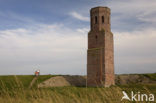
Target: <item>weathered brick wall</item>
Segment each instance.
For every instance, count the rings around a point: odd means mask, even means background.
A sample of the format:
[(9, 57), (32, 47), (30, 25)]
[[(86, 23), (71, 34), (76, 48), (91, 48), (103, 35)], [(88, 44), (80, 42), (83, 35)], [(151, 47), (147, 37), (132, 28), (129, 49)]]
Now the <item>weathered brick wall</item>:
[(114, 51), (113, 47), (114, 49), (113, 44), (113, 34), (110, 32), (106, 32), (105, 37), (105, 68), (102, 69), (105, 69), (105, 73), (104, 71), (105, 77), (104, 75), (105, 79), (105, 86), (108, 86), (113, 84), (114, 86)]

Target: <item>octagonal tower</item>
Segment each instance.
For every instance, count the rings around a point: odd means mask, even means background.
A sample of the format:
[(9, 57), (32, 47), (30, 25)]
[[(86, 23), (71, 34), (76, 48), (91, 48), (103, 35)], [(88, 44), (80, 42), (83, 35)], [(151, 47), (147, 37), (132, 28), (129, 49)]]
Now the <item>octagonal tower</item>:
[(113, 35), (111, 31), (110, 16), (110, 9), (107, 7), (95, 7), (90, 10), (91, 29), (89, 33), (88, 34), (88, 41), (87, 60), (87, 86), (101, 86), (108, 87), (115, 84), (114, 75), (114, 50), (113, 39)]

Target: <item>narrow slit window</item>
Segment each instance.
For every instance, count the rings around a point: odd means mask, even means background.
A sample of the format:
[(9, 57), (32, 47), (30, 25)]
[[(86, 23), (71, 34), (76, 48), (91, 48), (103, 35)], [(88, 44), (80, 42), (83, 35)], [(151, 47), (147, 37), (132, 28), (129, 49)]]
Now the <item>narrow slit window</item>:
[(98, 36), (96, 34), (95, 39), (96, 37), (96, 42), (97, 44), (97, 40)]
[(104, 23), (104, 16), (102, 16), (102, 23)]
[(97, 24), (97, 16), (95, 16), (95, 24)]

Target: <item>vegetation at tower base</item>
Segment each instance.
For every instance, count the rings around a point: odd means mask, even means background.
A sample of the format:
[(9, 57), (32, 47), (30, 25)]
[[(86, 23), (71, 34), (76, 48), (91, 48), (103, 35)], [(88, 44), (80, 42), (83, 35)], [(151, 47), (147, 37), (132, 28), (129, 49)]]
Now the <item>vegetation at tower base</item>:
[[(143, 81), (145, 77), (152, 81), (156, 81), (156, 74), (125, 74), (123, 75), (118, 75), (120, 79), (122, 79), (126, 76), (131, 77), (135, 77), (138, 75), (140, 79), (138, 81), (133, 78), (131, 79), (136, 82), (140, 81), (140, 84), (134, 83), (131, 81), (127, 81), (126, 84), (121, 85), (122, 81), (117, 78), (116, 80), (117, 84), (116, 86), (112, 86), (109, 88), (104, 88), (96, 87), (98, 88), (91, 87), (85, 88), (87, 87), (79, 87), (73, 86), (59, 87), (39, 88), (36, 87), (37, 84), (42, 82), (50, 78), (53, 78), (57, 76), (49, 75), (40, 76), (32, 89), (28, 89), (28, 87), (30, 83), (34, 76), (30, 75), (24, 76), (0, 76), (0, 103), (122, 103), (121, 101), (122, 95), (123, 97), (122, 91), (125, 91), (130, 97), (132, 91), (135, 93), (146, 94), (148, 95), (152, 93), (156, 96), (156, 83), (151, 83), (153, 82), (148, 81), (148, 83), (141, 83), (141, 78)], [(123, 100), (123, 103), (131, 103), (133, 102), (127, 100)], [(144, 101), (140, 103), (146, 103), (148, 102)]]

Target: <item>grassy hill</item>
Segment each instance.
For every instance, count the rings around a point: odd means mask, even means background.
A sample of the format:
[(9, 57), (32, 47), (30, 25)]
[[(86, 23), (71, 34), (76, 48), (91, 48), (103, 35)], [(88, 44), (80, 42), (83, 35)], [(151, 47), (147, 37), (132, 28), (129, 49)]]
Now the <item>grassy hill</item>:
[[(22, 88), (20, 87), (24, 88), (28, 88), (31, 82), (35, 76), (33, 75), (11, 75), (9, 76), (0, 76), (0, 90), (5, 88), (10, 89), (20, 88), (18, 87)], [(52, 77), (55, 77), (51, 75), (42, 75), (38, 77), (36, 83), (35, 81), (34, 87), (38, 86), (36, 85)]]
[[(122, 92), (123, 90), (127, 92), (129, 96), (131, 92), (131, 91), (149, 94), (151, 93), (155, 95), (156, 95), (156, 83), (142, 83), (126, 82), (127, 83), (128, 84), (124, 84), (125, 82), (122, 82), (123, 84), (119, 84), (121, 83), (120, 79), (124, 79), (122, 78), (126, 76), (124, 75), (117, 75), (116, 78), (117, 85), (116, 86), (112, 86), (109, 88), (100, 88), (87, 87), (89, 88), (83, 87), (68, 86), (66, 87), (60, 87), (40, 88), (36, 88), (38, 84), (55, 76), (49, 75), (38, 76), (37, 80), (31, 89), (28, 88), (34, 76), (30, 75), (20, 75), (18, 76), (0, 76), (0, 103), (128, 103), (132, 103), (131, 101), (125, 100), (121, 102), (121, 97), (123, 96)], [(146, 78), (150, 79), (152, 81), (156, 81), (156, 74), (130, 74), (132, 75), (127, 75), (126, 78), (129, 77), (136, 77), (133, 75), (139, 75), (140, 80), (143, 79), (148, 80), (144, 78)], [(138, 102), (141, 103), (148, 103), (146, 102)]]

